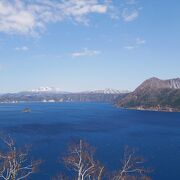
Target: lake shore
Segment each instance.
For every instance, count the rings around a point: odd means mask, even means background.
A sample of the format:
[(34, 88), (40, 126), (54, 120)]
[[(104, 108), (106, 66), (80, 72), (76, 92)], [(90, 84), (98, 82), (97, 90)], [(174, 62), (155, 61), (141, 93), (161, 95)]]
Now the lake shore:
[[(135, 110), (142, 111), (147, 111), (162, 112), (180, 112), (180, 109), (172, 108), (168, 107), (167, 109), (167, 107), (163, 108), (155, 107), (150, 107), (148, 108), (139, 106), (137, 107), (133, 107), (123, 108), (125, 109)], [(124, 107), (120, 107), (122, 108)]]

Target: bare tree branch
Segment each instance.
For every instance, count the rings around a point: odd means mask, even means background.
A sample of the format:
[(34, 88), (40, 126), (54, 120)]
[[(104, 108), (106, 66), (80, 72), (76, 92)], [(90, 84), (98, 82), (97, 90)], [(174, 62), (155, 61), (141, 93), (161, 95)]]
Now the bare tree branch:
[(112, 178), (112, 180), (136, 180), (136, 177), (138, 180), (148, 178), (144, 175), (149, 172), (149, 170), (143, 167), (144, 159), (135, 155), (135, 151), (133, 150), (131, 150), (127, 147), (126, 146), (124, 153), (124, 158), (122, 162), (122, 167)]
[(7, 147), (7, 152), (0, 152), (0, 178), (1, 178), (5, 180), (20, 180), (25, 179), (30, 175), (35, 172), (37, 168), (41, 163), (41, 161), (40, 160), (29, 163), (28, 159), (29, 149), (25, 148), (23, 150), (17, 149), (16, 148), (15, 143), (11, 137), (9, 136), (3, 136), (2, 139), (4, 143)]
[(75, 172), (77, 180), (87, 180), (85, 179), (92, 180), (101, 180), (102, 175), (104, 168), (105, 167), (101, 167), (100, 163), (98, 161), (94, 160), (94, 155), (95, 149), (90, 146), (86, 143), (81, 140), (80, 140), (79, 144), (72, 145), (70, 146), (68, 155), (64, 158), (64, 161), (67, 166)]

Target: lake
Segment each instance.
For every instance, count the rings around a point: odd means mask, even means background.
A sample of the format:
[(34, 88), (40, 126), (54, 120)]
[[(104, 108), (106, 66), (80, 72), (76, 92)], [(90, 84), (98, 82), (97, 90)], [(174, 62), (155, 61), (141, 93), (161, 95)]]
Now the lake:
[[(59, 163), (60, 157), (64, 155), (70, 142), (81, 139), (85, 140), (90, 144), (96, 148), (96, 158), (106, 165), (108, 169), (115, 170), (119, 168), (123, 154), (124, 148), (127, 145), (132, 148), (138, 148), (138, 154), (143, 156), (147, 160), (146, 165), (154, 169), (154, 171), (151, 175), (154, 180), (171, 180), (180, 179), (180, 113), (155, 112), (128, 110), (117, 108), (110, 104), (86, 103), (20, 103), (18, 104), (0, 104), (0, 130), (10, 134), (15, 139), (18, 147), (27, 144), (32, 144), (31, 155), (34, 159), (39, 158), (43, 160), (44, 162), (41, 166), (38, 173), (33, 175), (30, 179), (39, 179), (48, 180), (59, 172), (64, 171), (62, 163)], [(30, 113), (23, 113), (21, 109), (28, 108), (32, 109)]]

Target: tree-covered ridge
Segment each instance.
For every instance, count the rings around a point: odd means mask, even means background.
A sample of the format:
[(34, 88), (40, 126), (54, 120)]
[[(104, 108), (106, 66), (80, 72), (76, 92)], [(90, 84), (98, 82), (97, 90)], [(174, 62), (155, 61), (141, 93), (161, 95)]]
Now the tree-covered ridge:
[(148, 80), (147, 80), (140, 85), (134, 92), (130, 93), (123, 98), (116, 102), (121, 107), (129, 108), (144, 109), (155, 110), (176, 111), (180, 111), (180, 79), (165, 80), (161, 80), (156, 78), (152, 78)]

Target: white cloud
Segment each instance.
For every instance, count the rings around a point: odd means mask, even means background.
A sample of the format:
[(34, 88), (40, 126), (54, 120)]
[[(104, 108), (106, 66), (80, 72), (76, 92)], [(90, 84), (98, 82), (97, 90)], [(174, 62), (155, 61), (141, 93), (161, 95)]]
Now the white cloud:
[(144, 39), (142, 39), (138, 37), (137, 39), (136, 37), (136, 43), (137, 45), (141, 45), (146, 44), (146, 40)]
[(129, 22), (133, 21), (138, 18), (139, 14), (138, 10), (134, 9), (131, 9), (125, 8), (122, 13), (122, 17), (124, 21)]
[(10, 33), (15, 34), (13, 33), (28, 34), (35, 34), (40, 31), (44, 29), (46, 24), (50, 22), (54, 22), (61, 21), (68, 19), (74, 22), (79, 23), (88, 24), (89, 18), (88, 20), (88, 15), (93, 13), (100, 14), (105, 14), (108, 10), (108, 4), (110, 3), (105, 0), (102, 1), (98, 0), (62, 0), (58, 1), (54, 0), (35, 0), (31, 1), (27, 0), (0, 0), (0, 32)]
[(125, 46), (124, 49), (128, 50), (132, 50), (138, 48), (143, 45), (146, 44), (146, 40), (138, 37), (139, 38), (136, 38), (135, 42), (130, 45)]
[(88, 56), (93, 56), (98, 55), (102, 52), (95, 50), (90, 50), (86, 48), (84, 49), (82, 50), (84, 51), (76, 52), (72, 53), (72, 56), (75, 57)]
[(125, 46), (124, 49), (131, 50), (135, 49), (136, 48), (138, 47), (134, 45), (135, 46), (131, 45), (128, 45), (130, 46)]
[[(8, 33), (13, 34), (37, 35), (43, 31), (48, 23), (57, 22), (62, 21), (69, 20), (75, 23), (80, 23), (85, 25), (89, 25), (89, 15), (94, 14), (104, 14), (108, 13), (112, 19), (118, 19), (122, 16), (123, 20), (129, 22), (135, 20), (139, 15), (139, 8), (133, 8), (135, 3), (136, 5), (136, 0), (126, 0), (127, 7), (122, 11), (121, 7), (123, 6), (118, 7), (113, 0), (0, 0), (0, 32)], [(130, 9), (129, 5), (132, 5)]]
[(14, 2), (13, 4), (7, 1), (2, 0), (0, 3), (0, 31), (5, 32), (13, 32), (26, 33), (32, 31), (35, 26), (35, 20), (33, 14), (32, 14), (26, 10), (23, 4), (19, 1)]
[(15, 50), (20, 51), (28, 51), (30, 49), (26, 46), (21, 46), (23, 47), (16, 47)]

